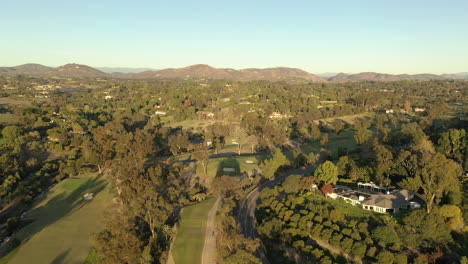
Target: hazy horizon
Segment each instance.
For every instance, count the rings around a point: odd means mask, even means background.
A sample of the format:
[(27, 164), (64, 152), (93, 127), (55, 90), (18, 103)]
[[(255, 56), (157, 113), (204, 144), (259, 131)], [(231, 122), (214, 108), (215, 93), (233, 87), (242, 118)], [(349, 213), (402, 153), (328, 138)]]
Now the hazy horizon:
[(229, 3), (210, 1), (133, 2), (119, 1), (83, 1), (71, 3), (56, 0), (38, 1), (8, 1), (2, 5), (4, 12), (0, 19), (5, 26), (0, 47), (3, 51), (1, 63), (10, 66), (34, 62), (55, 67), (71, 62), (98, 67), (151, 68), (155, 69), (178, 68), (201, 63), (218, 68), (267, 68), (280, 66), (298, 68), (313, 73), (342, 72), (378, 72), (394, 74), (406, 73), (410, 74), (423, 73), (444, 74), (468, 71), (468, 35), (466, 31), (468, 24), (468, 2), (459, 0), (439, 1), (397, 1), (385, 2), (365, 0), (356, 2), (346, 1), (311, 2), (307, 1), (280, 2), (276, 1), (259, 1), (255, 3), (244, 1)]

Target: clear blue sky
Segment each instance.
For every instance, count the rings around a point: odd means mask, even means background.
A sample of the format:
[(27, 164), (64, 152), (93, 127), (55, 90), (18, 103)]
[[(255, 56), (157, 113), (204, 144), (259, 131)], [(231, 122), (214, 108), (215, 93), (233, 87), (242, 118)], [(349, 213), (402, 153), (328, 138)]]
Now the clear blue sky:
[(111, 0), (0, 0), (0, 65), (11, 66), (31, 62), (52, 66), (57, 66), (73, 62), (95, 66), (148, 67), (155, 68), (180, 67), (201, 63), (219, 67), (230, 67), (235, 68), (284, 66), (301, 68), (314, 73), (331, 72), (355, 72), (372, 71), (392, 73), (443, 73), (468, 71), (468, 0), (376, 0), (288, 1), (238, 0), (227, 1), (129, 0), (125, 1)]

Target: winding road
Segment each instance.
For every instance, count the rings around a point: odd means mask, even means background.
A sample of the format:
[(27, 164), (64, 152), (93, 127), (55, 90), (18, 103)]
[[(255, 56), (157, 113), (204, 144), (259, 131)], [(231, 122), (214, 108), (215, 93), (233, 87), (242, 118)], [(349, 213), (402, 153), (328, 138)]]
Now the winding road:
[[(259, 197), (260, 191), (267, 187), (270, 188), (283, 181), (284, 181), (287, 176), (295, 174), (302, 175), (308, 174), (314, 170), (314, 167), (307, 167), (309, 168), (298, 169), (290, 171), (275, 178), (274, 180), (268, 181), (262, 184), (254, 189), (248, 194), (246, 196), (241, 203), (237, 218), (240, 225), (243, 233), (245, 237), (252, 239), (258, 238), (259, 236), (256, 230), (257, 224), (255, 217), (255, 213)], [(262, 246), (257, 249), (257, 257), (259, 257), (263, 263), (268, 264), (270, 263)]]

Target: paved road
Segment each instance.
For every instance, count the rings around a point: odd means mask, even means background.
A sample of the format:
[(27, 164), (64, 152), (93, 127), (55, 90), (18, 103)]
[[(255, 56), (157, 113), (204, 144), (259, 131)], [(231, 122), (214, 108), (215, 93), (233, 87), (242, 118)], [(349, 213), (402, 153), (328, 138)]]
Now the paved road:
[[(253, 190), (248, 194), (246, 196), (241, 203), (238, 215), (238, 221), (241, 227), (243, 234), (248, 238), (254, 239), (258, 237), (258, 234), (256, 230), (257, 224), (255, 217), (255, 213), (258, 201), (259, 195), (261, 190), (268, 187), (270, 188), (279, 183), (285, 180), (287, 176), (294, 174), (304, 175), (313, 171), (314, 167), (310, 167), (303, 169), (298, 169), (290, 171), (275, 178), (274, 180), (265, 182)], [(257, 255), (263, 263), (268, 264), (270, 263), (267, 258), (263, 247), (259, 247), (257, 251)]]
[(213, 206), (208, 215), (207, 222), (204, 245), (202, 255), (202, 259), (201, 264), (216, 264), (217, 262), (216, 233), (216, 226), (215, 219), (219, 204), (221, 199), (217, 197), (217, 199)]

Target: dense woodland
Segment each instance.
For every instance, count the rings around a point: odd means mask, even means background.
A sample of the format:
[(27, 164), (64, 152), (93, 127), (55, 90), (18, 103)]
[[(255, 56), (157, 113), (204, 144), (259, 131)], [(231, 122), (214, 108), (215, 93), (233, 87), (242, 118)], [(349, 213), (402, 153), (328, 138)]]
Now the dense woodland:
[[(20, 216), (53, 185), (65, 179), (91, 172), (106, 177), (115, 198), (104, 217), (105, 229), (95, 237), (95, 253), (100, 263), (165, 263), (181, 208), (210, 196), (222, 196), (222, 204), (217, 214), (219, 263), (261, 263), (257, 253), (260, 247), (266, 248), (269, 257), (283, 263), (291, 262), (314, 263), (455, 263), (466, 260), (467, 251), (468, 185), (466, 174), (468, 170), (468, 82), (455, 80), (340, 83), (274, 82), (259, 81), (247, 82), (196, 80), (150, 80), (33, 78), (25, 76), (0, 77), (0, 217), (4, 225), (2, 236), (7, 237), (26, 224)], [(324, 194), (333, 183), (351, 184), (371, 181), (390, 188), (402, 186), (417, 193), (425, 203), (424, 208), (404, 212), (393, 217), (368, 212), (325, 198)], [(207, 171), (206, 161), (213, 155), (221, 153), (228, 137), (237, 139), (238, 147), (233, 153), (262, 153), (261, 175), (252, 179), (221, 175), (212, 181), (199, 181), (186, 174), (187, 164), (166, 162), (172, 158), (188, 153)], [(282, 184), (263, 189), (257, 213), (259, 239), (244, 238), (236, 218), (239, 204), (247, 193), (259, 184), (301, 167), (313, 169), (310, 175), (289, 175)], [(205, 120), (210, 126), (186, 128), (174, 124), (191, 120)], [(351, 141), (353, 146), (330, 147), (334, 138), (347, 138)], [(320, 150), (313, 152), (303, 150), (309, 144), (320, 144)], [(340, 252), (324, 248), (325, 244)], [(310, 188), (312, 184), (318, 186), (317, 191)]]

